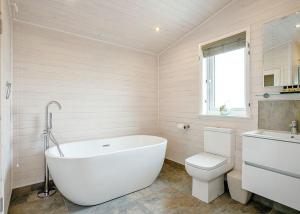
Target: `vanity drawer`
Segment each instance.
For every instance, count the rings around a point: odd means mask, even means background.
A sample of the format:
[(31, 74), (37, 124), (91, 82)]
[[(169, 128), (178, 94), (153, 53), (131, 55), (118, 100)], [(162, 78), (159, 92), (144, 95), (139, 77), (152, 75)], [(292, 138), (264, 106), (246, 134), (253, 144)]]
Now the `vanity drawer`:
[(253, 137), (243, 136), (243, 161), (277, 170), (284, 174), (291, 175), (295, 177), (300, 177), (300, 144), (274, 140), (258, 138)]
[(243, 189), (245, 189), (249, 191), (265, 197), (283, 204), (298, 210), (300, 210), (300, 179), (284, 175), (274, 172), (255, 167), (248, 165), (244, 163), (243, 165), (242, 180), (242, 185)]

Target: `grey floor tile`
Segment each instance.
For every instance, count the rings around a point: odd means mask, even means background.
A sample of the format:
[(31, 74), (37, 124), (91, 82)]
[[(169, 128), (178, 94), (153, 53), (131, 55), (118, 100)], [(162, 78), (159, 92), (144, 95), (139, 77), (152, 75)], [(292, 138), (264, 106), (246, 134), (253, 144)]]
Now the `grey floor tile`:
[(68, 212), (67, 207), (66, 209), (65, 204), (62, 195), (59, 193), (57, 193), (51, 197), (47, 199), (40, 199), (36, 196), (37, 192), (34, 192), (28, 196), (26, 200), (26, 202), (22, 203), (13, 204), (10, 206), (9, 213), (12, 214), (67, 214)]
[(115, 199), (111, 201), (97, 205), (88, 207), (81, 206), (74, 204), (71, 202), (66, 200), (66, 205), (68, 209), (68, 212), (72, 214), (122, 214), (130, 213), (134, 214), (136, 213), (147, 214), (151, 214), (151, 212), (136, 200), (130, 200), (126, 198), (126, 196)]
[(250, 214), (259, 213), (280, 214), (280, 212), (273, 210), (252, 200), (248, 205), (243, 205), (231, 199), (229, 193), (224, 194), (209, 204), (204, 203), (195, 198), (191, 195), (192, 181), (191, 177), (187, 175), (183, 167), (166, 162), (157, 180), (150, 186), (144, 189), (104, 203), (94, 206), (86, 207), (77, 205), (67, 200), (59, 192), (47, 200), (38, 199), (35, 191), (28, 192), (26, 188), (18, 191), (13, 195), (9, 213), (14, 214), (61, 214), (69, 213), (72, 214), (203, 214)]

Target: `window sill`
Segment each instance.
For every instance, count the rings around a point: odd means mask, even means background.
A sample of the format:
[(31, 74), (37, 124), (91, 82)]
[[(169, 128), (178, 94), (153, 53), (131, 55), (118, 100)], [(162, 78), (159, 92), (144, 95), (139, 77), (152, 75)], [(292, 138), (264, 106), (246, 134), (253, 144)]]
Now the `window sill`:
[(201, 112), (200, 117), (215, 118), (225, 118), (240, 119), (251, 119), (251, 116), (247, 115), (235, 115), (231, 114), (227, 115), (222, 115), (219, 113), (202, 113)]

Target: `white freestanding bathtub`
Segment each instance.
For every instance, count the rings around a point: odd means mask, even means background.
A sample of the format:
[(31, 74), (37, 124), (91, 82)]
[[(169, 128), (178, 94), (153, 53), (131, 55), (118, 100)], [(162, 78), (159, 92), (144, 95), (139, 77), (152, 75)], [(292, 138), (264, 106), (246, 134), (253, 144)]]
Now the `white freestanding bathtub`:
[(52, 178), (60, 192), (68, 199), (76, 204), (88, 206), (98, 204), (144, 188), (152, 184), (157, 177), (162, 167), (165, 156), (167, 141), (166, 139), (154, 136), (140, 135), (128, 136), (115, 138), (76, 142), (72, 143), (62, 144), (60, 145), (65, 157), (60, 157), (56, 147), (49, 148), (46, 152), (46, 158)]

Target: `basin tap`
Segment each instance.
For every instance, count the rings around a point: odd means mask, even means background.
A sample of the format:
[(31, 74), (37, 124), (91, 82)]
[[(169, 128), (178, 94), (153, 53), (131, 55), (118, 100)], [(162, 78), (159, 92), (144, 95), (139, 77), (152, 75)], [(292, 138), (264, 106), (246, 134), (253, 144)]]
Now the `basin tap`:
[(291, 129), (291, 134), (297, 134), (297, 122), (298, 121), (295, 120), (291, 121), (290, 127)]

